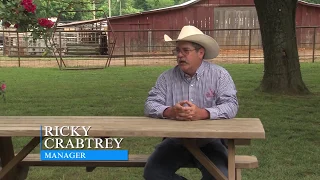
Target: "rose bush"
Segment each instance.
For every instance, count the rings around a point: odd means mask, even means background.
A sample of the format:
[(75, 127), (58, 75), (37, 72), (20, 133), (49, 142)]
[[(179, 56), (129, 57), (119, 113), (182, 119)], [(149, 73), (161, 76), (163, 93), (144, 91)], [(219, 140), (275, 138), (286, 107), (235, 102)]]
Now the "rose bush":
[(37, 12), (37, 5), (31, 0), (2, 0), (0, 3), (0, 20), (2, 20), (2, 25), (7, 28), (13, 26), (19, 32), (31, 32), (31, 36), (33, 40), (43, 38), (48, 48), (47, 43), (52, 34), (54, 27), (54, 22), (46, 18), (42, 17), (38, 17)]

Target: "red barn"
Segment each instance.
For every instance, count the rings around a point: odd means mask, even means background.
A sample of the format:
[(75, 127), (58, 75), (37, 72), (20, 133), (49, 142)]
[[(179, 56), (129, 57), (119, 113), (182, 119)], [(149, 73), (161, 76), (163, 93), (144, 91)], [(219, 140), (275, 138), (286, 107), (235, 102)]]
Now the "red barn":
[[(177, 37), (178, 30), (185, 25), (194, 25), (201, 29), (206, 30), (205, 33), (212, 36), (217, 40), (221, 47), (226, 48), (230, 47), (233, 48), (249, 44), (249, 35), (250, 37), (252, 46), (261, 46), (259, 30), (253, 30), (249, 31), (249, 29), (259, 28), (259, 24), (253, 0), (191, 0), (182, 4), (169, 7), (133, 14), (113, 17), (109, 18), (110, 22), (114, 31), (136, 31), (134, 32), (116, 32), (117, 40), (116, 46), (121, 47), (130, 47), (126, 51), (127, 55), (133, 52), (139, 52), (168, 51), (163, 41), (163, 34), (165, 33), (174, 38)], [(320, 5), (312, 4), (302, 1), (298, 1), (296, 16), (296, 26), (320, 26)], [(313, 28), (297, 29), (298, 43), (309, 43), (313, 41)]]

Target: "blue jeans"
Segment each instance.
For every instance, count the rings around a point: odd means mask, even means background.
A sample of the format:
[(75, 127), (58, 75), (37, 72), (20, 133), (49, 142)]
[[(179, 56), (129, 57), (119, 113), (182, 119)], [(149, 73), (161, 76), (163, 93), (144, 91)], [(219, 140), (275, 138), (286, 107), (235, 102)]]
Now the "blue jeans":
[[(148, 159), (146, 164), (144, 168), (144, 175), (143, 175), (146, 180), (184, 180), (187, 179), (175, 173), (177, 170), (186, 164), (192, 163), (201, 171), (202, 175), (202, 180), (216, 180), (197, 159), (180, 143), (178, 143), (169, 138), (167, 138), (157, 145), (155, 150)], [(209, 158), (226, 177), (228, 177), (228, 163), (227, 148), (222, 144), (221, 140), (216, 140), (205, 145), (200, 148), (203, 153)]]

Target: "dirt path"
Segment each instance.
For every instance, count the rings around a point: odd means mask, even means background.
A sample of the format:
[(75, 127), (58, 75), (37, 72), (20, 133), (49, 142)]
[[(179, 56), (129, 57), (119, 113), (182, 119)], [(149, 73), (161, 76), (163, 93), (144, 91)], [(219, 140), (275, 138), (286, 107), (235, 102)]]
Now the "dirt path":
[[(167, 65), (169, 66), (177, 64), (174, 56), (154, 56), (150, 55), (149, 57), (139, 57), (135, 56), (123, 58), (113, 58), (111, 61), (110, 66), (160, 66)], [(58, 64), (55, 58), (31, 58), (21, 57), (19, 62), (17, 57), (12, 58), (4, 57), (0, 57), (0, 67), (33, 67), (37, 68), (46, 67), (54, 67), (58, 68)], [(221, 50), (219, 56), (213, 60), (209, 60), (215, 63), (222, 63), (233, 64), (237, 63), (244, 64), (249, 64), (249, 54), (248, 50)], [(78, 58), (63, 58), (66, 67), (74, 68), (76, 67), (80, 68), (99, 67), (104, 67), (107, 62), (107, 58), (88, 58), (80, 57)], [(258, 49), (259, 50), (251, 50), (250, 55), (250, 63), (263, 63), (263, 54), (262, 50)], [(300, 62), (312, 62), (312, 50), (308, 49), (299, 49)], [(315, 52), (315, 57), (320, 57), (320, 49)]]

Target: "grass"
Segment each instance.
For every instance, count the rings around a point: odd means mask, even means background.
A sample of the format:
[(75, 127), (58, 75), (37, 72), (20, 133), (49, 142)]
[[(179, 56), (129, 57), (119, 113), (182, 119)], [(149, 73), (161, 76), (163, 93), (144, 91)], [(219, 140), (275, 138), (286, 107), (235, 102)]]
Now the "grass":
[[(263, 73), (263, 64), (245, 64), (223, 65), (232, 75), (238, 90), (238, 95), (240, 107), (237, 117), (257, 117), (261, 119), (266, 132), (266, 140), (254, 140), (250, 147), (241, 147), (237, 149), (237, 154), (250, 154), (258, 156), (260, 168), (243, 171), (243, 179), (255, 180), (259, 179), (278, 180), (309, 180), (320, 179), (320, 161), (319, 157), (320, 151), (320, 113), (319, 109), (320, 105), (320, 78), (319, 74), (320, 63), (302, 63), (301, 68), (304, 81), (313, 94), (305, 96), (272, 95), (254, 91), (261, 81)], [(61, 71), (57, 69), (7, 68), (0, 68), (0, 80), (5, 80), (7, 84), (7, 103), (0, 102), (0, 115), (7, 116), (45, 115), (49, 116), (57, 115), (106, 116), (110, 115), (143, 116), (144, 102), (148, 92), (155, 82), (159, 74), (170, 67), (111, 67), (104, 70), (80, 71)], [(143, 168), (98, 168), (93, 172), (89, 173), (85, 172), (85, 168), (45, 167), (30, 167), (28, 180), (63, 179), (80, 179), (91, 180), (95, 179), (118, 180), (135, 180), (142, 179)], [(155, 145), (160, 142), (160, 138), (125, 138), (124, 143), (124, 148), (128, 148), (131, 153), (151, 153)], [(189, 179), (200, 179), (200, 172), (195, 169), (182, 169), (178, 172)], [(30, 138), (14, 138), (15, 151), (19, 151)]]

